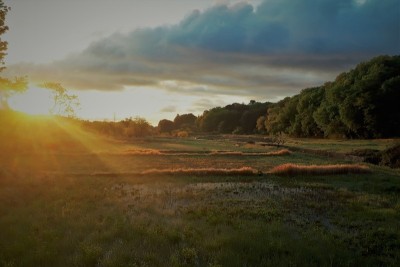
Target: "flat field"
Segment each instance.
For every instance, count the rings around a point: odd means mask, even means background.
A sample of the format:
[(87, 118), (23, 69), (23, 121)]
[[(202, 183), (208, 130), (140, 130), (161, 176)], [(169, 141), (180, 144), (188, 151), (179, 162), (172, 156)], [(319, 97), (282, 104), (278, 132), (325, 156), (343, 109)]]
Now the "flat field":
[[(281, 148), (261, 145), (250, 137), (248, 142), (228, 137), (208, 138), (169, 138), (153, 137), (122, 142), (101, 139), (70, 125), (48, 121), (47, 126), (33, 122), (1, 131), (0, 172), (0, 266), (397, 266), (400, 260), (400, 171), (369, 164), (370, 173), (327, 175), (287, 175), (279, 176), (268, 173), (273, 167), (287, 163), (310, 165), (339, 164), (354, 164), (346, 159), (293, 151), (275, 155)], [(291, 139), (288, 145), (346, 152), (353, 149), (372, 147), (383, 149), (394, 141), (388, 140), (346, 141)]]

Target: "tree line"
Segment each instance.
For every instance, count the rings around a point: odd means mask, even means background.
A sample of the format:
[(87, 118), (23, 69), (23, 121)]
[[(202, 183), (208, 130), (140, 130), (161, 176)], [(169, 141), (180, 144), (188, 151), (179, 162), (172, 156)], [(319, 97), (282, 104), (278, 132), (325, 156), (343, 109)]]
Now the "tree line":
[(394, 137), (400, 136), (400, 107), (398, 103), (400, 99), (400, 56), (378, 56), (367, 62), (361, 63), (348, 72), (342, 73), (333, 81), (317, 87), (304, 89), (297, 95), (285, 98), (277, 103), (259, 103), (253, 100), (248, 104), (233, 104), (204, 111), (202, 115), (196, 117), (192, 114), (177, 115), (173, 121), (162, 119), (158, 125), (159, 132), (171, 132), (182, 129), (194, 132), (213, 133), (252, 134), (256, 133), (274, 135), (284, 134), (295, 137), (328, 137), (351, 138), (371, 138)]
[(172, 133), (176, 131), (182, 130), (190, 132), (217, 133), (226, 134), (226, 133), (241, 134), (252, 134), (257, 132), (255, 127), (257, 119), (266, 112), (270, 103), (259, 103), (253, 100), (248, 104), (240, 104), (236, 103), (222, 107), (217, 107), (204, 111), (202, 115), (196, 117), (196, 116), (190, 113), (188, 114), (176, 115), (175, 119), (172, 121), (164, 119), (158, 123), (158, 128), (161, 133)]
[(400, 56), (379, 56), (367, 62), (361, 63), (354, 69), (348, 72), (341, 73), (333, 82), (328, 82), (321, 86), (302, 90), (300, 94), (283, 99), (269, 108), (264, 118), (264, 124), (267, 132), (271, 134), (282, 133), (297, 137), (333, 137), (356, 138), (375, 138), (400, 136), (400, 107), (398, 103), (400, 96)]
[(142, 137), (147, 137), (153, 135), (157, 133), (156, 129), (145, 119), (140, 117), (130, 118), (132, 117), (119, 121), (89, 121), (85, 120), (71, 119), (80, 126), (84, 130), (105, 136), (113, 138), (122, 139), (126, 139)]

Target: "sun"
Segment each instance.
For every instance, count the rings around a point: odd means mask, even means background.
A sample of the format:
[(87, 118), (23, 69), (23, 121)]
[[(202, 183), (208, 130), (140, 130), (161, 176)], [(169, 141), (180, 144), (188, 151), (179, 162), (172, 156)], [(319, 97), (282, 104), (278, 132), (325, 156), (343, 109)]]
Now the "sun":
[(51, 92), (45, 89), (36, 87), (31, 87), (23, 93), (19, 94), (12, 95), (9, 99), (8, 103), (10, 107), (14, 110), (22, 112), (27, 114), (34, 115), (50, 115), (50, 111), (54, 103)]

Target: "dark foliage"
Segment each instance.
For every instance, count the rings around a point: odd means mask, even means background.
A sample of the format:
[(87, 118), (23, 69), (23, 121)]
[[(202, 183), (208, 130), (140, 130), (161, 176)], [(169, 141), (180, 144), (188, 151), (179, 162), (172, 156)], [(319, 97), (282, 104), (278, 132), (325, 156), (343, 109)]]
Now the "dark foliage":
[(160, 120), (158, 124), (158, 131), (161, 133), (171, 133), (175, 131), (179, 131), (182, 130), (191, 132), (193, 131), (197, 131), (197, 127), (196, 123), (197, 117), (191, 113), (187, 113), (189, 114), (183, 114), (181, 115), (177, 114), (173, 121), (165, 119)]
[(175, 129), (191, 129), (195, 128), (196, 122), (197, 117), (191, 113), (187, 114), (183, 114), (181, 115), (177, 114), (174, 120), (174, 125)]
[(398, 144), (386, 150), (381, 153), (381, 160), (380, 165), (383, 165), (388, 166), (394, 168), (400, 168), (400, 144)]
[(251, 134), (259, 132), (264, 132), (264, 129), (258, 130), (257, 123), (258, 119), (265, 114), (269, 107), (270, 103), (259, 103), (252, 100), (248, 105), (236, 103), (222, 107), (218, 107), (204, 111), (202, 115), (197, 120), (197, 124), (200, 130), (204, 132), (226, 133), (245, 134)]
[[(17, 77), (13, 79), (5, 78), (0, 76), (0, 109), (9, 109), (8, 102), (8, 98), (14, 93), (21, 92), (25, 91), (27, 87), (27, 83), (25, 78)], [(5, 64), (4, 59), (7, 54), (8, 43), (2, 39), (2, 35), (8, 31), (9, 29), (6, 23), (6, 16), (10, 8), (5, 5), (2, 0), (0, 0), (0, 74), (5, 68)]]
[(169, 133), (173, 131), (175, 129), (174, 122), (166, 119), (162, 119), (164, 120), (160, 120), (158, 124), (158, 129), (160, 133)]
[(104, 135), (105, 136), (119, 139), (123, 139), (139, 137), (147, 137), (153, 134), (154, 130), (152, 126), (144, 119), (140, 117), (132, 118), (128, 118), (121, 121), (116, 122), (104, 121), (83, 121), (77, 120), (83, 129), (87, 130)]
[(377, 165), (387, 166), (393, 168), (400, 168), (400, 144), (398, 144), (394, 146), (382, 151), (369, 149), (357, 150), (350, 153), (348, 154), (355, 156), (361, 157), (363, 161), (369, 163)]
[(333, 82), (328, 82), (321, 86), (302, 90), (300, 94), (286, 98), (276, 103), (261, 103), (251, 100), (249, 104), (234, 103), (223, 107), (218, 107), (207, 110), (197, 118), (192, 114), (177, 115), (173, 121), (161, 120), (158, 127), (160, 132), (170, 132), (176, 130), (185, 130), (227, 134), (252, 134), (256, 133), (267, 134), (275, 136), (284, 134), (296, 137), (366, 138), (383, 138), (400, 136), (400, 105), (396, 104), (400, 97), (400, 56), (379, 56), (367, 62), (361, 63), (353, 70), (339, 74)]
[(283, 133), (297, 137), (315, 137), (376, 138), (400, 136), (400, 106), (397, 102), (400, 98), (400, 56), (379, 56), (367, 62), (361, 63), (354, 70), (338, 75), (335, 81), (327, 83), (320, 87), (304, 89), (301, 93), (295, 96), (286, 98), (277, 103), (270, 106), (265, 117), (265, 128), (269, 134)]
[(380, 152), (379, 150), (371, 149), (360, 149), (362, 150), (357, 150), (353, 151), (348, 155), (356, 156), (362, 158), (364, 162), (365, 162), (377, 165), (381, 162), (381, 157)]

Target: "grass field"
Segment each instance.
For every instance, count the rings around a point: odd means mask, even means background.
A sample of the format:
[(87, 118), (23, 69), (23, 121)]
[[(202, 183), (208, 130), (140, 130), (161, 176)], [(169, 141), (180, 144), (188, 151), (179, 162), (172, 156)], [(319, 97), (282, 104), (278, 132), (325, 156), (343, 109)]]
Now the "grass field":
[[(383, 167), (368, 165), (370, 173), (327, 175), (289, 175), (277, 176), (267, 173), (274, 167), (287, 163), (304, 165), (353, 164), (345, 160), (298, 152), (280, 155), (267, 154), (281, 149), (225, 138), (217, 140), (197, 138), (148, 138), (123, 142), (101, 139), (65, 123), (57, 123), (49, 120), (17, 124), (7, 130), (1, 129), (0, 176), (0, 266), (397, 266), (400, 260), (400, 171)], [(365, 147), (377, 147), (384, 149), (391, 140), (345, 141), (306, 140), (290, 140), (292, 146), (314, 147), (342, 152)], [(250, 167), (255, 174), (230, 174), (222, 171)], [(142, 174), (150, 170), (163, 170), (168, 172)], [(175, 172), (176, 168), (197, 171)], [(206, 169), (219, 170), (214, 173), (200, 171)]]

